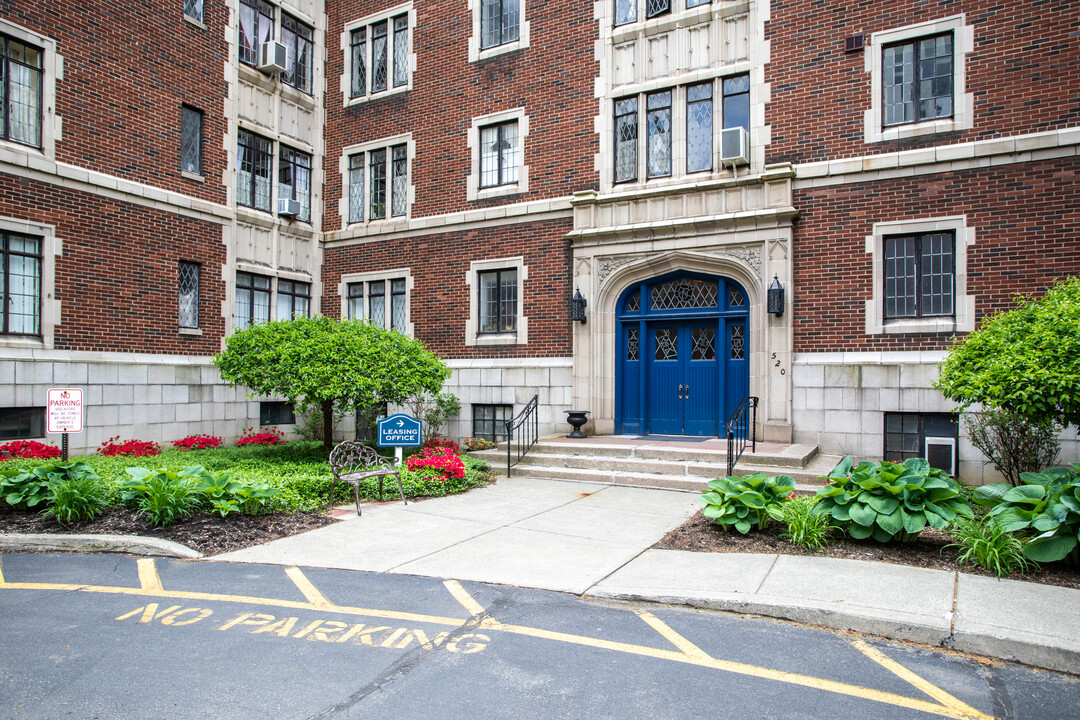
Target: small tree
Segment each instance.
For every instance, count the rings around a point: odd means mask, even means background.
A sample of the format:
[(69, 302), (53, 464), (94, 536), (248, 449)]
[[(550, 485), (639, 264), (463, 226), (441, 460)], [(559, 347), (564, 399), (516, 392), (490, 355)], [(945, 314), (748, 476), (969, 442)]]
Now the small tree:
[(1025, 417), (1000, 409), (989, 409), (979, 413), (965, 413), (970, 438), (974, 446), (982, 452), (1009, 483), (1015, 486), (1022, 484), (1021, 473), (1042, 471), (1056, 462), (1060, 446), (1058, 438), (1062, 428), (1058, 423), (1052, 420), (1035, 423)]
[(440, 435), (443, 426), (449, 418), (458, 415), (461, 410), (460, 400), (453, 393), (445, 392), (434, 395), (425, 392), (413, 396), (405, 400), (404, 405), (414, 417), (422, 421), (423, 425), (423, 438), (425, 442)]
[(249, 388), (256, 394), (281, 395), (290, 401), (320, 408), (323, 418), (323, 446), (328, 449), (333, 445), (334, 406), (353, 408), (384, 402), (399, 404), (409, 397), (421, 393), (437, 394), (450, 373), (449, 369), (421, 343), (398, 333), (359, 321), (340, 321), (325, 317), (314, 317), (256, 325), (235, 333), (227, 339), (225, 350), (212, 360), (227, 382)]
[(957, 402), (965, 409), (979, 403), (985, 408), (999, 408), (1025, 418), (1035, 425), (1054, 421), (1062, 425), (1080, 424), (1080, 280), (1073, 278), (1052, 287), (1040, 300), (1018, 297), (1015, 309), (988, 317), (980, 328), (954, 344), (941, 367), (940, 377), (934, 384), (947, 398)]

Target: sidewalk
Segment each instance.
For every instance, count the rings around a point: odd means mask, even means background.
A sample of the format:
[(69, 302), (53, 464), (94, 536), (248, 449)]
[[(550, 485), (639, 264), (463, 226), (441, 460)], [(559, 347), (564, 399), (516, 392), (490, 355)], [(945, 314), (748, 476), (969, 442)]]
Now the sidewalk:
[(756, 614), (935, 645), (1054, 670), (1080, 673), (1080, 625), (1074, 616), (1080, 601), (1079, 590), (944, 571), (864, 561), (781, 555), (703, 553), (647, 549), (700, 508), (697, 494), (691, 493), (514, 477), (465, 494), (413, 503), (363, 506), (363, 514), (329, 527), (215, 557), (216, 561), (252, 562), (400, 573), (547, 589), (601, 598), (653, 601)]

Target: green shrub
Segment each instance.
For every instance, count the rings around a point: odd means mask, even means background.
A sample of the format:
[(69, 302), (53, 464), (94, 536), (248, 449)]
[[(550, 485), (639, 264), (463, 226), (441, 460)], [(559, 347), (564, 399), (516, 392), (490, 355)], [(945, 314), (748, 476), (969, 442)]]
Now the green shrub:
[(202, 496), (196, 491), (197, 478), (201, 467), (190, 467), (178, 472), (134, 467), (126, 469), (132, 479), (123, 486), (123, 499), (127, 502), (132, 503), (158, 527), (163, 527), (173, 523), (189, 514), (198, 507)]
[(763, 528), (771, 517), (775, 517), (776, 508), (793, 494), (795, 481), (787, 475), (767, 476), (761, 472), (742, 477), (717, 478), (709, 482), (709, 489), (700, 498), (706, 505), (702, 512), (705, 517), (713, 519), (726, 530), (733, 528), (744, 534), (752, 528)]
[(1005, 483), (982, 486), (976, 490), (973, 496), (975, 503), (992, 508), (987, 515), (995, 518), (1006, 532), (1032, 531), (1040, 534), (1024, 542), (1023, 550), (1025, 557), (1038, 562), (1052, 562), (1068, 558), (1074, 563), (1080, 562), (1080, 549), (1077, 544), (1080, 537), (1080, 465), (1074, 464), (1069, 468), (1051, 468), (1041, 473), (1022, 473), (1021, 478), (1025, 484), (1015, 487)]
[[(49, 463), (26, 468), (6, 468), (0, 472), (0, 492), (9, 504), (19, 509), (32, 509), (44, 503), (51, 503), (53, 494), (52, 485), (60, 482), (85, 479), (95, 484), (100, 482), (100, 478), (88, 464), (78, 461)], [(108, 493), (103, 491), (102, 496), (104, 500), (108, 500)]]
[(837, 465), (827, 478), (831, 483), (817, 491), (818, 503), (813, 512), (827, 515), (844, 524), (848, 534), (855, 539), (872, 538), (879, 542), (914, 540), (926, 526), (941, 529), (958, 516), (973, 518), (972, 508), (961, 494), (958, 484), (943, 471), (932, 468), (924, 458), (911, 458), (900, 464), (887, 461), (877, 462), (864, 461), (852, 469), (852, 461), (849, 455)]
[(829, 515), (813, 513), (817, 502), (817, 497), (797, 497), (779, 505), (779, 519), (786, 524), (787, 529), (780, 536), (793, 544), (812, 550), (819, 550), (827, 546), (832, 540), (833, 526)]
[(958, 547), (962, 550), (957, 560), (961, 564), (971, 563), (993, 572), (1000, 578), (1010, 575), (1017, 570), (1027, 572), (1033, 569), (1037, 569), (1037, 565), (1024, 557), (1022, 540), (1008, 531), (997, 519), (989, 514), (978, 519), (958, 519), (949, 530), (957, 542), (947, 547)]
[(54, 516), (60, 524), (69, 524), (92, 519), (101, 514), (108, 503), (109, 494), (97, 475), (87, 468), (87, 472), (82, 472), (76, 475), (50, 482), (51, 504), (44, 514)]

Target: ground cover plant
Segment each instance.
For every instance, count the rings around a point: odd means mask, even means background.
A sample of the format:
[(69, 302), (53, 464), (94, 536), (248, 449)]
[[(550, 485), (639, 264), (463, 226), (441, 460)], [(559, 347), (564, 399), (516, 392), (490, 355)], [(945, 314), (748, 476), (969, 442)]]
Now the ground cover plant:
[(1028, 472), (1020, 474), (1023, 485), (1013, 487), (1006, 482), (979, 487), (973, 494), (974, 502), (990, 508), (988, 515), (996, 520), (1006, 532), (1023, 534), (1023, 555), (1037, 562), (1051, 562), (1067, 559), (1074, 564), (1080, 564), (1080, 464), (1074, 464), (1069, 468), (1051, 468), (1041, 473)]
[(702, 513), (726, 529), (733, 529), (745, 534), (752, 528), (763, 528), (771, 517), (779, 519), (779, 506), (786, 500), (793, 496), (795, 483), (788, 475), (768, 476), (762, 473), (754, 473), (744, 477), (737, 476), (714, 479), (708, 483), (708, 489), (700, 498), (706, 505)]

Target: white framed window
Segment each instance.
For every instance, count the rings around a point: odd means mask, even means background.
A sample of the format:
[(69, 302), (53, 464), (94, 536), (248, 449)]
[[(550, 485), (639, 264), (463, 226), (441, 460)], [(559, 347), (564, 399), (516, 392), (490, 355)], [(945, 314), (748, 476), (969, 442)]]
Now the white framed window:
[(523, 293), (524, 283), (528, 277), (528, 269), (522, 256), (472, 262), (465, 280), (469, 290), (469, 315), (465, 328), (466, 346), (499, 345), (523, 345), (528, 343), (528, 319), (524, 312)]
[(55, 226), (0, 216), (0, 298), (5, 306), (0, 318), (0, 347), (53, 348), (55, 328), (60, 322), (60, 302), (56, 299), (55, 278), (56, 257), (62, 254), (62, 241), (55, 236)]
[(975, 243), (975, 230), (966, 225), (966, 215), (917, 220), (874, 223), (872, 235), (866, 237), (866, 252), (872, 255), (872, 298), (865, 303), (866, 334), (933, 333), (967, 332), (974, 329), (974, 295), (967, 295), (967, 268), (968, 248)]
[(341, 37), (341, 45), (344, 52), (344, 72), (341, 79), (341, 90), (347, 106), (410, 90), (417, 63), (413, 47), (413, 29), (416, 25), (416, 16), (412, 1), (346, 24)]
[(199, 329), (200, 282), (201, 266), (195, 262), (185, 261), (178, 261), (178, 324), (180, 328), (190, 330)]
[(55, 159), (55, 142), (60, 139), (62, 124), (55, 112), (56, 102), (56, 82), (63, 79), (63, 59), (56, 53), (56, 41), (0, 18), (0, 116), (0, 145), (21, 152), (39, 153), (50, 159)]
[(410, 169), (416, 148), (409, 134), (344, 148), (341, 164), (344, 194), (342, 205), (344, 225), (408, 218), (414, 196)]
[(505, 53), (529, 47), (530, 23), (526, 21), (526, 0), (468, 0), (472, 21), (472, 33), (469, 39), (468, 52), (469, 61), (474, 62)]
[(471, 152), (471, 172), (467, 179), (467, 200), (474, 200), (528, 192), (528, 166), (524, 164), (526, 141), (529, 131), (529, 119), (522, 108), (518, 108), (472, 119), (468, 142)]
[(711, 0), (659, 0), (608, 0), (614, 3), (613, 25), (617, 27), (633, 23), (641, 19), (651, 19), (682, 10), (710, 4)]
[(247, 272), (236, 272), (234, 330), (243, 330), (255, 324), (266, 323), (270, 322), (271, 294), (272, 278)]
[(973, 49), (973, 27), (965, 24), (965, 14), (871, 34), (864, 51), (864, 69), (871, 79), (871, 107), (864, 112), (864, 142), (874, 143), (921, 135), (962, 130), (973, 126), (973, 94), (965, 93), (966, 57)]
[(297, 318), (305, 318), (310, 316), (311, 288), (310, 283), (283, 279), (278, 279), (277, 286), (277, 320), (291, 320)]
[(407, 336), (413, 336), (414, 328), (411, 318), (410, 300), (413, 289), (413, 279), (409, 268), (362, 273), (347, 273), (342, 276), (339, 289), (343, 319), (362, 319), (384, 328), (396, 330)]

